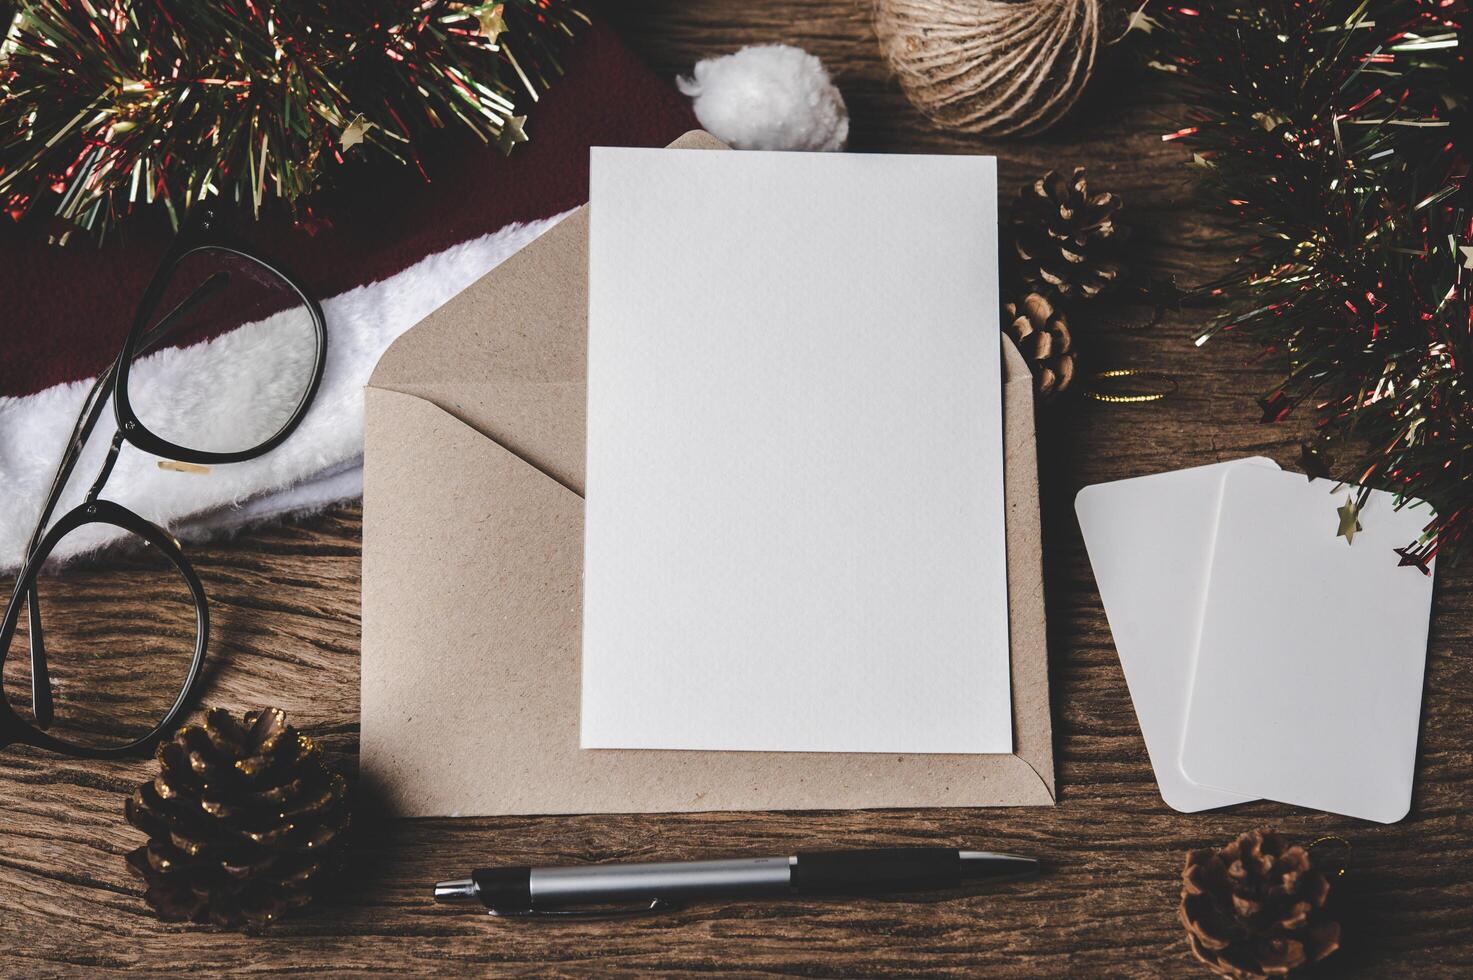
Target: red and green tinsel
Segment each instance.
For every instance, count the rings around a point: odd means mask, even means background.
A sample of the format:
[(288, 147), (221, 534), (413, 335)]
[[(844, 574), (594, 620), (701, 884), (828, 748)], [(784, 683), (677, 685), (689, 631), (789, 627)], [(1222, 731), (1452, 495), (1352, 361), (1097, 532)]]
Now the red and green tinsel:
[(1424, 535), (1397, 552), (1402, 564), (1425, 568), (1435, 554), (1456, 554), (1473, 526), (1473, 190), (1469, 182), (1469, 76), (1466, 45), (1460, 43), (1469, 18), (1467, 0), (1273, 0), (1152, 7), (1165, 38), (1153, 64), (1183, 84), (1189, 115), (1181, 129), (1164, 137), (1188, 145), (1217, 206), (1250, 243), (1229, 274), (1203, 287), (1202, 296), (1225, 301), (1224, 310), (1202, 334), (1233, 333), (1249, 336), (1284, 373), (1260, 401), (1265, 422), (1310, 412), (1315, 426), (1302, 457), (1309, 472), (1431, 503)]
[(0, 0), (0, 205), (16, 219), (37, 211), (54, 215), (56, 240), (78, 229), (100, 235), (135, 208), (159, 203), (177, 221), (200, 198), (220, 194), (258, 211), (273, 197), (295, 207), (330, 177), (331, 168), (366, 153), (382, 153), (412, 165), (417, 141), (430, 128), (455, 127), (508, 150), (525, 139), (525, 109), (560, 71), (559, 55), (585, 15), (564, 0), (507, 0), (490, 3), (396, 0)]

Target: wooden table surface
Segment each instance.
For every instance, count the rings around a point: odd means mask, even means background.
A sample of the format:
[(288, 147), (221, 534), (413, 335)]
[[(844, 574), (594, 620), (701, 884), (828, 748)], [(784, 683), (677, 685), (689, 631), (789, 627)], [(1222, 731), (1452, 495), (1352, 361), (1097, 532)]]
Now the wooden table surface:
[[(154, 921), (121, 858), (142, 836), (122, 820), (122, 801), (153, 764), (76, 762), (14, 747), (0, 754), (0, 972), (27, 976), (100, 969), (472, 975), (671, 971), (828, 975), (1197, 976), (1175, 914), (1183, 852), (1268, 823), (1303, 841), (1334, 833), (1353, 841), (1353, 865), (1346, 883), (1346, 946), (1324, 975), (1449, 976), (1473, 972), (1473, 751), (1473, 669), (1466, 651), (1473, 611), (1468, 569), (1439, 569), (1412, 814), (1398, 825), (1382, 826), (1264, 802), (1191, 817), (1168, 810), (1157, 791), (1072, 512), (1073, 495), (1086, 484), (1257, 453), (1296, 465), (1296, 428), (1257, 425), (1254, 400), (1269, 378), (1249, 363), (1252, 351), (1223, 340), (1194, 349), (1195, 312), (1140, 330), (1117, 324), (1075, 324), (1092, 367), (1153, 367), (1177, 378), (1180, 393), (1161, 404), (1122, 407), (1070, 400), (1040, 418), (1043, 528), (1059, 804), (1055, 808), (566, 817), (385, 821), (365, 802), (357, 812), (353, 870), (335, 896), (261, 939)], [(821, 56), (849, 100), (855, 150), (996, 153), (1005, 187), (1057, 165), (1088, 164), (1094, 184), (1121, 192), (1161, 266), (1192, 282), (1230, 261), (1231, 251), (1192, 206), (1182, 150), (1159, 140), (1178, 111), (1153, 78), (1106, 66), (1081, 111), (1050, 135), (1021, 143), (954, 137), (931, 130), (906, 102), (878, 56), (865, 0), (754, 1), (638, 0), (613, 15), (634, 47), (664, 74), (745, 43), (785, 41)], [(655, 919), (550, 926), (507, 924), (432, 906), (427, 887), (475, 862), (554, 863), (787, 852), (799, 847), (919, 844), (965, 842), (1041, 856), (1050, 868), (1041, 879), (964, 897), (875, 899), (823, 904), (787, 901), (694, 907)], [(357, 767), (360, 509), (350, 505), (309, 520), (189, 551), (212, 599), (214, 669), (203, 701), (238, 709), (280, 705), (350, 773)]]

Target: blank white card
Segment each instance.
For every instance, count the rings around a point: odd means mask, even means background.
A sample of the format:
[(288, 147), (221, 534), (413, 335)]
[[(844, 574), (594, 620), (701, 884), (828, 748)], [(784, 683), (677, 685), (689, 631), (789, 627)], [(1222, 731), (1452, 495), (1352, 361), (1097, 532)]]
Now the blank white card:
[(1356, 488), (1332, 492), (1333, 483), (1260, 467), (1235, 467), (1226, 475), (1181, 755), (1185, 776), (1203, 786), (1383, 822), (1395, 822), (1407, 814), (1411, 798), (1433, 588), (1432, 576), (1399, 564), (1394, 549), (1416, 541), (1431, 514), (1426, 506), (1395, 509), (1391, 493), (1372, 490), (1350, 541), (1336, 533), (1340, 525), (1336, 505), (1344, 506)]
[(587, 748), (973, 753), (1012, 751), (998, 334), (995, 160), (976, 156), (892, 156), (594, 148), (591, 163), (588, 419), (581, 745)]
[(1163, 799), (1177, 811), (1194, 812), (1248, 801), (1252, 795), (1221, 792), (1190, 781), (1180, 769), (1180, 751), (1196, 661), (1195, 652), (1205, 602), (1223, 484), (1229, 470), (1242, 466), (1277, 468), (1271, 459), (1253, 457), (1084, 487), (1076, 498), (1076, 512), (1126, 681)]

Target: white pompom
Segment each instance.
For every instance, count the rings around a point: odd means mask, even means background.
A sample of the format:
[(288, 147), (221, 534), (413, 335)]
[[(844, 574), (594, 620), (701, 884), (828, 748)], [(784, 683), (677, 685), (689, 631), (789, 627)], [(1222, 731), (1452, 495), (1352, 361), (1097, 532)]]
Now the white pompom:
[(818, 58), (798, 48), (785, 45), (748, 46), (732, 54), (698, 62), (692, 76), (676, 80), (681, 91), (692, 98), (696, 115), (703, 128), (737, 149), (842, 150), (847, 142), (849, 123), (845, 102)]

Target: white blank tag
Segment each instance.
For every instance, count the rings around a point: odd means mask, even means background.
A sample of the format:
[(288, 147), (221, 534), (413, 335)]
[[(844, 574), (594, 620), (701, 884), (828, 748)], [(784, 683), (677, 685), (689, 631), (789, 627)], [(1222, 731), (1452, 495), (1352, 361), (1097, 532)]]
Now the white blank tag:
[(1353, 489), (1331, 495), (1332, 482), (1254, 467), (1238, 467), (1226, 476), (1181, 759), (1185, 774), (1202, 785), (1387, 823), (1399, 821), (1409, 810), (1421, 705), (1433, 578), (1399, 564), (1393, 550), (1414, 540), (1431, 515), (1427, 507), (1392, 509), (1393, 495), (1374, 490), (1361, 514), (1353, 545), (1337, 535), (1337, 508)]
[(1085, 487), (1076, 498), (1076, 511), (1107, 617), (1163, 800), (1179, 812), (1193, 812), (1249, 801), (1252, 795), (1228, 793), (1195, 784), (1182, 773), (1179, 758), (1223, 482), (1229, 470), (1248, 465), (1277, 470), (1270, 459), (1255, 457)]

